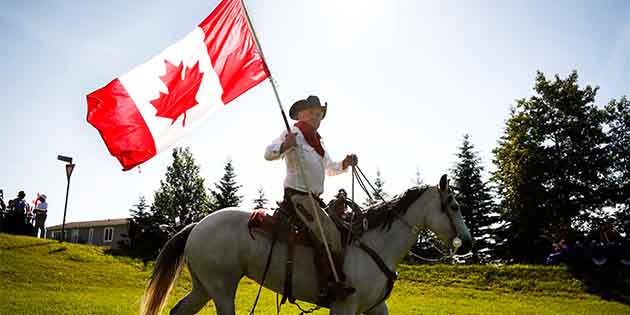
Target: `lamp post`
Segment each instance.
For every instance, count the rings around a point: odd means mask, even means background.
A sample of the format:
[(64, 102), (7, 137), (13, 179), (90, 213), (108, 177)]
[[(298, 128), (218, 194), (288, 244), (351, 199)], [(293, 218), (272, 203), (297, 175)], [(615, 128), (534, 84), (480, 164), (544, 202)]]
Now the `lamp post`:
[(60, 242), (64, 242), (63, 241), (65, 237), (65, 223), (67, 208), (69, 188), (71, 175), (75, 166), (76, 165), (72, 163), (72, 157), (62, 156), (63, 155), (58, 155), (57, 159), (59, 160), (67, 163), (65, 166), (67, 178), (67, 184), (66, 195), (65, 199), (64, 212), (62, 224), (62, 228)]

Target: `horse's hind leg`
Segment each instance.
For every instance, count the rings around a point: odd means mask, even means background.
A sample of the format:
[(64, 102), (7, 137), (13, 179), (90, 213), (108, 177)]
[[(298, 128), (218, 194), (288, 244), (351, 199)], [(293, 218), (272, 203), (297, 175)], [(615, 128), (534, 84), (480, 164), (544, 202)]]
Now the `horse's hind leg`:
[(174, 308), (171, 308), (170, 315), (190, 315), (195, 314), (201, 310), (206, 304), (210, 299), (210, 297), (207, 292), (203, 287), (203, 285), (197, 279), (194, 274), (191, 273), (192, 277), (192, 291), (190, 292), (176, 304)]
[(193, 288), (193, 290), (187, 294), (184, 298), (180, 300), (170, 312), (170, 315), (191, 315), (195, 314), (201, 310), (210, 299), (210, 297), (200, 288)]
[(241, 277), (240, 275), (219, 274), (215, 274), (210, 277), (204, 278), (204, 287), (207, 288), (208, 293), (213, 300), (217, 311), (217, 315), (235, 315), (235, 302), (236, 290)]

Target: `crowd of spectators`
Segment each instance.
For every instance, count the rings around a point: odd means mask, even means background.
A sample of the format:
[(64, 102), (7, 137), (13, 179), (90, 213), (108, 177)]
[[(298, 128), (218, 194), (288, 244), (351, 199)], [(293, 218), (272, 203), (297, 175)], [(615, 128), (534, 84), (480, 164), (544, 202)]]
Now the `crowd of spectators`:
[(4, 191), (0, 189), (0, 232), (13, 234), (26, 235), (44, 238), (46, 237), (45, 223), (48, 209), (47, 196), (44, 194), (38, 194), (32, 202), (27, 202), (25, 191), (19, 191), (17, 197), (6, 202), (4, 198)]
[[(546, 264), (557, 264), (561, 263), (572, 264), (592, 264), (597, 266), (601, 266), (613, 264), (620, 264), (625, 267), (630, 267), (630, 236), (626, 231), (625, 236), (616, 230), (613, 223), (609, 221), (603, 223), (597, 228), (587, 235), (582, 235), (569, 227), (561, 228), (557, 243), (555, 243), (552, 251), (546, 259)], [(626, 226), (630, 225), (630, 222), (623, 222)]]

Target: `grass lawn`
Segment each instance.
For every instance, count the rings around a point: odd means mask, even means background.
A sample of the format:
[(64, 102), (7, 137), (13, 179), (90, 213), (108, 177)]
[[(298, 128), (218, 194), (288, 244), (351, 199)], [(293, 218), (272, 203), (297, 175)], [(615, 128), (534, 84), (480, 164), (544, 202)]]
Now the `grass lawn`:
[[(140, 300), (151, 266), (147, 268), (139, 261), (104, 254), (104, 249), (97, 247), (0, 234), (0, 314), (137, 314)], [(630, 305), (604, 300), (598, 296), (587, 293), (585, 285), (561, 267), (525, 266), (457, 266), (445, 265), (411, 266), (400, 265), (400, 277), (389, 300), (390, 314), (614, 314), (630, 314)], [(248, 314), (259, 286), (249, 279), (242, 279), (237, 296), (237, 314)], [(190, 277), (185, 270), (171, 296), (164, 314), (190, 289)], [(275, 293), (264, 290), (255, 314), (275, 314)], [(300, 314), (299, 310), (293, 305), (284, 305), (281, 314)], [(199, 314), (216, 314), (210, 302)], [(314, 314), (327, 314), (327, 310), (320, 310)]]

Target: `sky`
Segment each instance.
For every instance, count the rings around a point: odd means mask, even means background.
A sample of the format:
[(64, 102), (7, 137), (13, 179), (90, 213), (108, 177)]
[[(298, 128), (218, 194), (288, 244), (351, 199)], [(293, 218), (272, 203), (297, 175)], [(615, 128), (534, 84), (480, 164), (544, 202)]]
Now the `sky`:
[[(247, 0), (247, 5), (286, 112), (294, 101), (314, 93), (330, 105), (320, 130), (332, 159), (341, 160), (347, 153), (357, 153), (362, 170), (373, 178), (379, 169), (390, 196), (412, 187), (417, 170), (426, 184), (437, 184), (441, 175), (452, 169), (464, 134), (469, 134), (487, 172), (493, 170), (492, 155), (515, 100), (532, 96), (536, 71), (565, 78), (572, 70), (578, 70), (581, 85), (600, 86), (596, 103), (600, 106), (630, 93), (630, 1), (446, 1), (388, 0), (265, 1)], [(188, 34), (210, 13), (219, 1), (108, 1), (18, 0), (0, 3), (0, 69), (0, 143), (2, 150), (0, 185), (6, 201), (23, 189), (31, 201), (37, 193), (47, 193), (49, 206), (48, 226), (62, 223), (67, 181), (63, 162), (57, 160), (57, 155), (72, 156), (76, 165), (70, 184), (66, 222), (126, 217), (142, 195), (151, 201), (173, 157), (168, 149), (134, 170), (123, 172), (117, 160), (109, 154), (96, 129), (87, 123), (86, 95), (146, 61)], [(232, 158), (245, 208), (249, 208), (261, 187), (270, 201), (281, 200), (284, 162), (264, 160), (264, 149), (285, 127), (269, 81), (263, 82), (229, 104), (176, 144), (190, 147), (209, 188), (223, 176), (225, 162)], [(352, 185), (349, 173), (326, 179), (324, 197), (330, 197), (340, 188)], [(357, 191), (358, 200), (365, 198)]]

